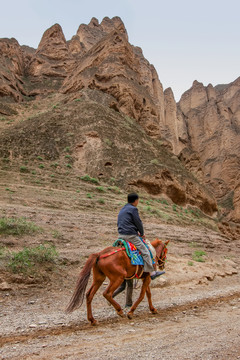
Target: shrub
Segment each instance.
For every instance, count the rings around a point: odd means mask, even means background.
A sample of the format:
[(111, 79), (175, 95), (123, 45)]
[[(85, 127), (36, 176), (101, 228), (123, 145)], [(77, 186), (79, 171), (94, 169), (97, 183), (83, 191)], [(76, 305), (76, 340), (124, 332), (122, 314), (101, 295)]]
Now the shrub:
[(86, 181), (91, 182), (97, 184), (99, 184), (99, 182), (96, 178), (92, 178), (88, 175), (83, 175), (85, 176), (80, 177), (80, 179)]
[(101, 198), (99, 200), (98, 198), (98, 203), (101, 204), (105, 204), (105, 200)]
[(148, 206), (144, 207), (144, 209), (145, 210), (149, 212), (153, 211), (152, 210), (151, 206)]
[(204, 260), (203, 256), (206, 255), (205, 251), (201, 250), (196, 250), (192, 256), (193, 260), (199, 262), (205, 262), (205, 258)]
[(62, 234), (57, 230), (53, 230), (52, 233), (53, 238), (61, 239), (62, 238)]
[(10, 218), (2, 217), (4, 218), (0, 218), (0, 234), (11, 235), (15, 235), (32, 234), (36, 232), (42, 231), (42, 229), (35, 224), (31, 222), (26, 221), (26, 219), (22, 217), (20, 218)]
[(29, 171), (29, 169), (25, 166), (24, 165), (20, 167), (20, 172), (24, 173), (28, 173)]
[(18, 252), (10, 254), (10, 260), (8, 266), (12, 272), (16, 273), (20, 273), (27, 274), (32, 273), (32, 268), (36, 265), (47, 263), (54, 263), (58, 255), (55, 246), (52, 245), (48, 246), (44, 245), (40, 245), (33, 248), (25, 248)]
[(108, 186), (107, 189), (113, 192), (118, 194), (122, 192), (121, 191), (117, 186)]
[(60, 165), (56, 162), (52, 164), (51, 163), (51, 167), (55, 167), (55, 168), (59, 166)]
[(105, 192), (105, 190), (102, 186), (99, 186), (95, 188), (100, 192)]

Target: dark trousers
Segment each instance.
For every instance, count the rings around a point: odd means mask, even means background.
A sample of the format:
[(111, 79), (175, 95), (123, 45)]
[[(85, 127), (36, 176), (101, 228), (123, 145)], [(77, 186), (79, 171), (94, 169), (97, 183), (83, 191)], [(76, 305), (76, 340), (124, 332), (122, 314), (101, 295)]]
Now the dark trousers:
[(120, 293), (125, 290), (127, 284), (126, 302), (125, 306), (129, 306), (128, 307), (132, 306), (133, 301), (132, 303), (133, 286), (133, 279), (129, 280), (124, 280), (123, 282), (118, 289), (117, 288), (113, 294), (113, 297), (117, 296)]

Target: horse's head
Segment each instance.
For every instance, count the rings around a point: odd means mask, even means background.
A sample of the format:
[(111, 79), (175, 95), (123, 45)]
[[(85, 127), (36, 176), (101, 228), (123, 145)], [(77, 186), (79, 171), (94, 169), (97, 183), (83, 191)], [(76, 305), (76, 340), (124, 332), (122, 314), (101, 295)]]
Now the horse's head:
[(157, 264), (160, 270), (163, 270), (165, 266), (166, 256), (167, 258), (167, 254), (168, 248), (167, 250), (167, 245), (169, 242), (169, 240), (168, 240), (165, 242), (162, 241), (158, 239), (157, 239), (153, 241), (152, 240), (151, 245), (155, 248), (156, 254), (155, 261)]

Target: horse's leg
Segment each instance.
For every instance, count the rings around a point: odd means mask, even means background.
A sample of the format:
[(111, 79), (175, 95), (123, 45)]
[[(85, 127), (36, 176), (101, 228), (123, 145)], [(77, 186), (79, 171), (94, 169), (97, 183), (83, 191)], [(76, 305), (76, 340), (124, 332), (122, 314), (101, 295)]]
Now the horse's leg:
[(151, 281), (150, 274), (143, 279), (143, 282), (141, 290), (139, 297), (133, 305), (127, 315), (129, 319), (132, 319), (133, 315), (133, 313), (136, 309), (139, 304), (143, 299), (145, 295), (147, 289)]
[(95, 294), (99, 288), (102, 284), (106, 277), (106, 276), (100, 273), (95, 269), (94, 270), (93, 282), (92, 284), (86, 295), (87, 309), (87, 317), (88, 319), (91, 323), (91, 325), (96, 325), (97, 323), (97, 322), (94, 318), (92, 312), (92, 308), (91, 306), (92, 300)]
[(156, 308), (155, 309), (152, 303), (151, 296), (150, 286), (148, 286), (146, 290), (146, 293), (148, 300), (150, 311), (154, 314), (156, 314), (158, 312)]
[(112, 296), (114, 291), (121, 285), (124, 279), (124, 277), (116, 277), (118, 278), (114, 278), (110, 279), (110, 283), (106, 290), (104, 291), (103, 295), (107, 300), (111, 304), (112, 304), (115, 309), (116, 309), (117, 313), (119, 316), (123, 316), (124, 314), (120, 305), (114, 300)]
[(112, 296), (113, 298), (119, 294), (123, 291), (125, 290), (126, 284), (126, 280), (124, 280), (121, 285), (116, 289), (118, 290), (115, 290)]

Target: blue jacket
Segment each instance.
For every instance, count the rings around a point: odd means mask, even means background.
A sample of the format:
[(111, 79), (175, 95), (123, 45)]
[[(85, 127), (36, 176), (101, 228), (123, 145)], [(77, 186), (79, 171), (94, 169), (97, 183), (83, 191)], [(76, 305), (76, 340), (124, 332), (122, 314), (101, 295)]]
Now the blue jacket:
[(118, 215), (118, 222), (117, 220), (118, 230), (119, 234), (124, 235), (138, 235), (139, 232), (141, 237), (144, 233), (143, 225), (138, 213), (138, 209), (134, 206), (128, 203), (120, 210), (120, 211)]

